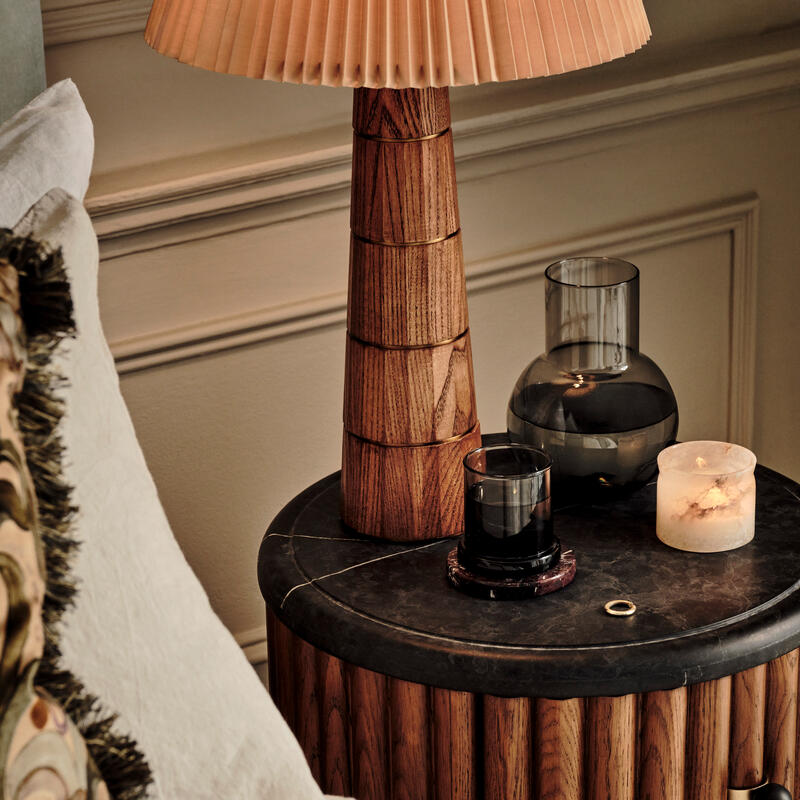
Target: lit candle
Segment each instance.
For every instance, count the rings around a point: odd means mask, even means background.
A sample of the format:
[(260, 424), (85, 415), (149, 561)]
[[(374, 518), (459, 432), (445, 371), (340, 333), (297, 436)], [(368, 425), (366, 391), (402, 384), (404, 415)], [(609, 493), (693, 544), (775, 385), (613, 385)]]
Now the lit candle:
[(675, 445), (664, 450), (658, 456), (659, 474), (657, 488), (657, 534), (659, 539), (674, 548), (695, 552), (717, 552), (737, 548), (749, 542), (754, 536), (755, 514), (755, 483), (754, 472), (756, 457), (752, 452), (738, 445), (711, 441), (693, 441)]

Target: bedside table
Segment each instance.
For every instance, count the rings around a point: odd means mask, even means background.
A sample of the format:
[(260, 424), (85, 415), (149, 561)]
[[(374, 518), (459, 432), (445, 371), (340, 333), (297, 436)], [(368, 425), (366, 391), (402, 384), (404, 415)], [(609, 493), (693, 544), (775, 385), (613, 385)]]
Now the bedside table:
[[(364, 800), (662, 800), (724, 800), (728, 788), (754, 786), (766, 779), (781, 783), (800, 798), (797, 741), (798, 648), (800, 641), (800, 486), (776, 473), (758, 466), (756, 535), (753, 543), (734, 551), (701, 555), (672, 550), (658, 541), (655, 532), (655, 483), (615, 503), (555, 508), (555, 526), (563, 548), (575, 551), (579, 568), (574, 583), (559, 592), (525, 601), (484, 601), (458, 592), (446, 582), (445, 560), (457, 539), (401, 544), (368, 539), (344, 527), (339, 518), (339, 473), (323, 479), (292, 500), (270, 525), (259, 552), (259, 581), (267, 606), (270, 656), (270, 688), (277, 705), (295, 733), (323, 790)], [(603, 604), (621, 597), (637, 604), (634, 616), (611, 617)]]

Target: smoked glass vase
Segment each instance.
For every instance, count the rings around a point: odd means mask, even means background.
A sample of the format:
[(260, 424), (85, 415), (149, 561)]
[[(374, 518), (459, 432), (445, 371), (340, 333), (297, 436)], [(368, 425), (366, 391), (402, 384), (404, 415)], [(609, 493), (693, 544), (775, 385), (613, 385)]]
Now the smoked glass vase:
[(659, 367), (639, 350), (639, 270), (634, 265), (616, 258), (571, 258), (554, 263), (546, 269), (546, 352), (533, 361), (520, 375), (509, 401), (507, 422), (510, 439), (545, 450), (552, 458), (552, 488), (558, 502), (603, 494), (617, 494), (634, 489), (655, 476), (657, 454), (676, 439), (678, 423), (677, 403), (669, 382)]

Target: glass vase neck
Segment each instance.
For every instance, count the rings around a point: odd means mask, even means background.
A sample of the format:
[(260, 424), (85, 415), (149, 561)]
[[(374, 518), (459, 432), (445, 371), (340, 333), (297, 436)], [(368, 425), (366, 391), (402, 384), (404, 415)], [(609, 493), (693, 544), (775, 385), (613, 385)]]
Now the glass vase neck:
[(639, 271), (634, 265), (620, 259), (585, 257), (565, 259), (550, 265), (546, 271), (546, 348), (548, 357), (557, 361), (561, 369), (571, 372), (617, 371), (626, 369), (630, 358), (639, 351)]

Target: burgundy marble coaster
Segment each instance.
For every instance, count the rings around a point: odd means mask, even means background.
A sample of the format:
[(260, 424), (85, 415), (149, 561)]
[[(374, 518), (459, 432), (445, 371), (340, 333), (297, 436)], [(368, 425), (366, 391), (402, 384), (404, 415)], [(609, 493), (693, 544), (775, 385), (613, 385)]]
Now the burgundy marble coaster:
[(561, 557), (554, 567), (545, 572), (525, 577), (501, 578), (493, 578), (469, 571), (457, 559), (457, 548), (453, 548), (448, 554), (447, 563), (447, 577), (452, 586), (468, 594), (482, 599), (499, 600), (515, 600), (529, 598), (554, 592), (570, 584), (576, 575), (576, 559), (572, 550), (562, 552)]

